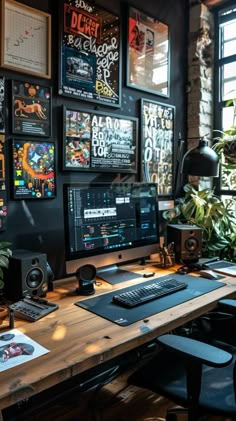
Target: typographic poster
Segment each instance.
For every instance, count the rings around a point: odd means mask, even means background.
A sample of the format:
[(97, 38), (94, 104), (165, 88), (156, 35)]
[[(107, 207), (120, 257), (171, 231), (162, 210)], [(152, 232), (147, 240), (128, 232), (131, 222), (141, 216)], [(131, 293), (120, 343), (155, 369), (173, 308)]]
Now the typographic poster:
[(12, 115), (12, 129), (13, 133), (18, 134), (42, 136), (51, 136), (51, 88), (43, 86), (26, 81), (12, 81), (12, 102), (13, 106)]
[(142, 177), (144, 181), (157, 183), (158, 193), (159, 195), (168, 196), (173, 193), (173, 153), (174, 131), (174, 127), (175, 107), (153, 101), (142, 99), (141, 102), (141, 120), (142, 130), (141, 134), (142, 142)]
[(107, 115), (106, 113), (77, 111), (64, 108), (64, 169), (71, 170), (82, 170), (87, 169), (97, 171), (109, 171), (135, 173), (137, 172), (137, 119), (111, 115)]
[(13, 195), (15, 199), (47, 199), (55, 197), (55, 146), (54, 142), (48, 142), (15, 140), (13, 142)]
[(120, 106), (120, 18), (102, 8), (93, 2), (89, 2), (84, 0), (68, 0), (62, 2), (61, 11), (61, 20), (62, 24), (61, 33), (60, 72), (59, 94), (65, 95), (95, 102), (103, 103), (109, 105)]

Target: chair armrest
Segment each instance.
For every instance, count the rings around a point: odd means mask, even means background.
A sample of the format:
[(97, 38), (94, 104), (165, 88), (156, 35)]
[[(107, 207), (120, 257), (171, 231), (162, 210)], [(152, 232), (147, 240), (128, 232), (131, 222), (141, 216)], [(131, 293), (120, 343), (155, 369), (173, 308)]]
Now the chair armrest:
[(236, 300), (232, 299), (222, 299), (218, 301), (218, 305), (219, 309), (221, 309), (230, 312), (232, 314), (236, 314)]
[(165, 334), (157, 338), (157, 342), (163, 346), (173, 350), (181, 354), (186, 358), (198, 362), (203, 363), (209, 366), (216, 367), (223, 367), (227, 365), (232, 361), (233, 357), (231, 354), (221, 349), (211, 345), (199, 341), (188, 337), (183, 337), (178, 335), (170, 334)]

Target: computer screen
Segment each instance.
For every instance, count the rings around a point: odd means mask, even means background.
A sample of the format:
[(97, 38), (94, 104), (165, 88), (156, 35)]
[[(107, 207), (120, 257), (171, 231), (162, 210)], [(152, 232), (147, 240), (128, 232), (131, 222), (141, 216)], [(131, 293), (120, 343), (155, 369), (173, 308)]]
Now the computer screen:
[(142, 258), (158, 252), (159, 238), (158, 209), (157, 186), (153, 183), (125, 183), (70, 183), (64, 184), (63, 191), (65, 226), (66, 273), (73, 274), (82, 266), (88, 264), (93, 264), (101, 275), (102, 269), (106, 269), (114, 265), (119, 265)]

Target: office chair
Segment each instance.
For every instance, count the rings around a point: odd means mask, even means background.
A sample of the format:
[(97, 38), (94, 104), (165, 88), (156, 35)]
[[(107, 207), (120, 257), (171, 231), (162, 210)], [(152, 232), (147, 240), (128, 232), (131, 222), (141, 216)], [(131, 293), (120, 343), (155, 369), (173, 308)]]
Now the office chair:
[(167, 421), (177, 421), (180, 414), (188, 414), (188, 421), (195, 421), (206, 415), (230, 416), (236, 419), (236, 370), (235, 366), (236, 352), (236, 347), (219, 341), (220, 348), (189, 337), (181, 336), (173, 334), (166, 334), (157, 338), (157, 341), (160, 345), (160, 351), (139, 369), (129, 377), (128, 383), (134, 385), (148, 389), (171, 400), (180, 407), (172, 408), (167, 411), (166, 418)]

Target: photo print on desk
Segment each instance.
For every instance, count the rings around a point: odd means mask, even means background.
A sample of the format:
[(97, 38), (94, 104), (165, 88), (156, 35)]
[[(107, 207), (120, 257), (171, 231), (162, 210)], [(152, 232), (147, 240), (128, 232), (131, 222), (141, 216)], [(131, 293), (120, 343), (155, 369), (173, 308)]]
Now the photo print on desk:
[(121, 103), (121, 86), (120, 39), (121, 35), (120, 30), (120, 19), (116, 16), (93, 2), (73, 0), (63, 1), (60, 4), (60, 47), (59, 66), (60, 70), (59, 81), (59, 94), (111, 106), (120, 107)]
[(56, 197), (55, 176), (55, 143), (48, 141), (22, 140), (13, 139), (13, 198), (16, 199), (50, 199)]
[(27, 81), (18, 81), (12, 80), (12, 133), (19, 135), (31, 135), (47, 137), (51, 137), (51, 88), (31, 83)]
[(63, 170), (83, 170), (105, 172), (137, 173), (137, 141), (138, 119), (134, 118), (94, 111), (74, 110), (63, 107), (63, 126), (64, 130), (63, 137)]
[(5, 110), (6, 112), (5, 105), (5, 79), (4, 77), (0, 77), (0, 133), (5, 133)]
[(141, 172), (143, 181), (157, 183), (158, 193), (161, 196), (169, 196), (173, 194), (173, 157), (175, 114), (175, 106), (160, 103), (142, 98), (141, 101), (141, 131), (142, 157), (141, 162), (142, 167)]

